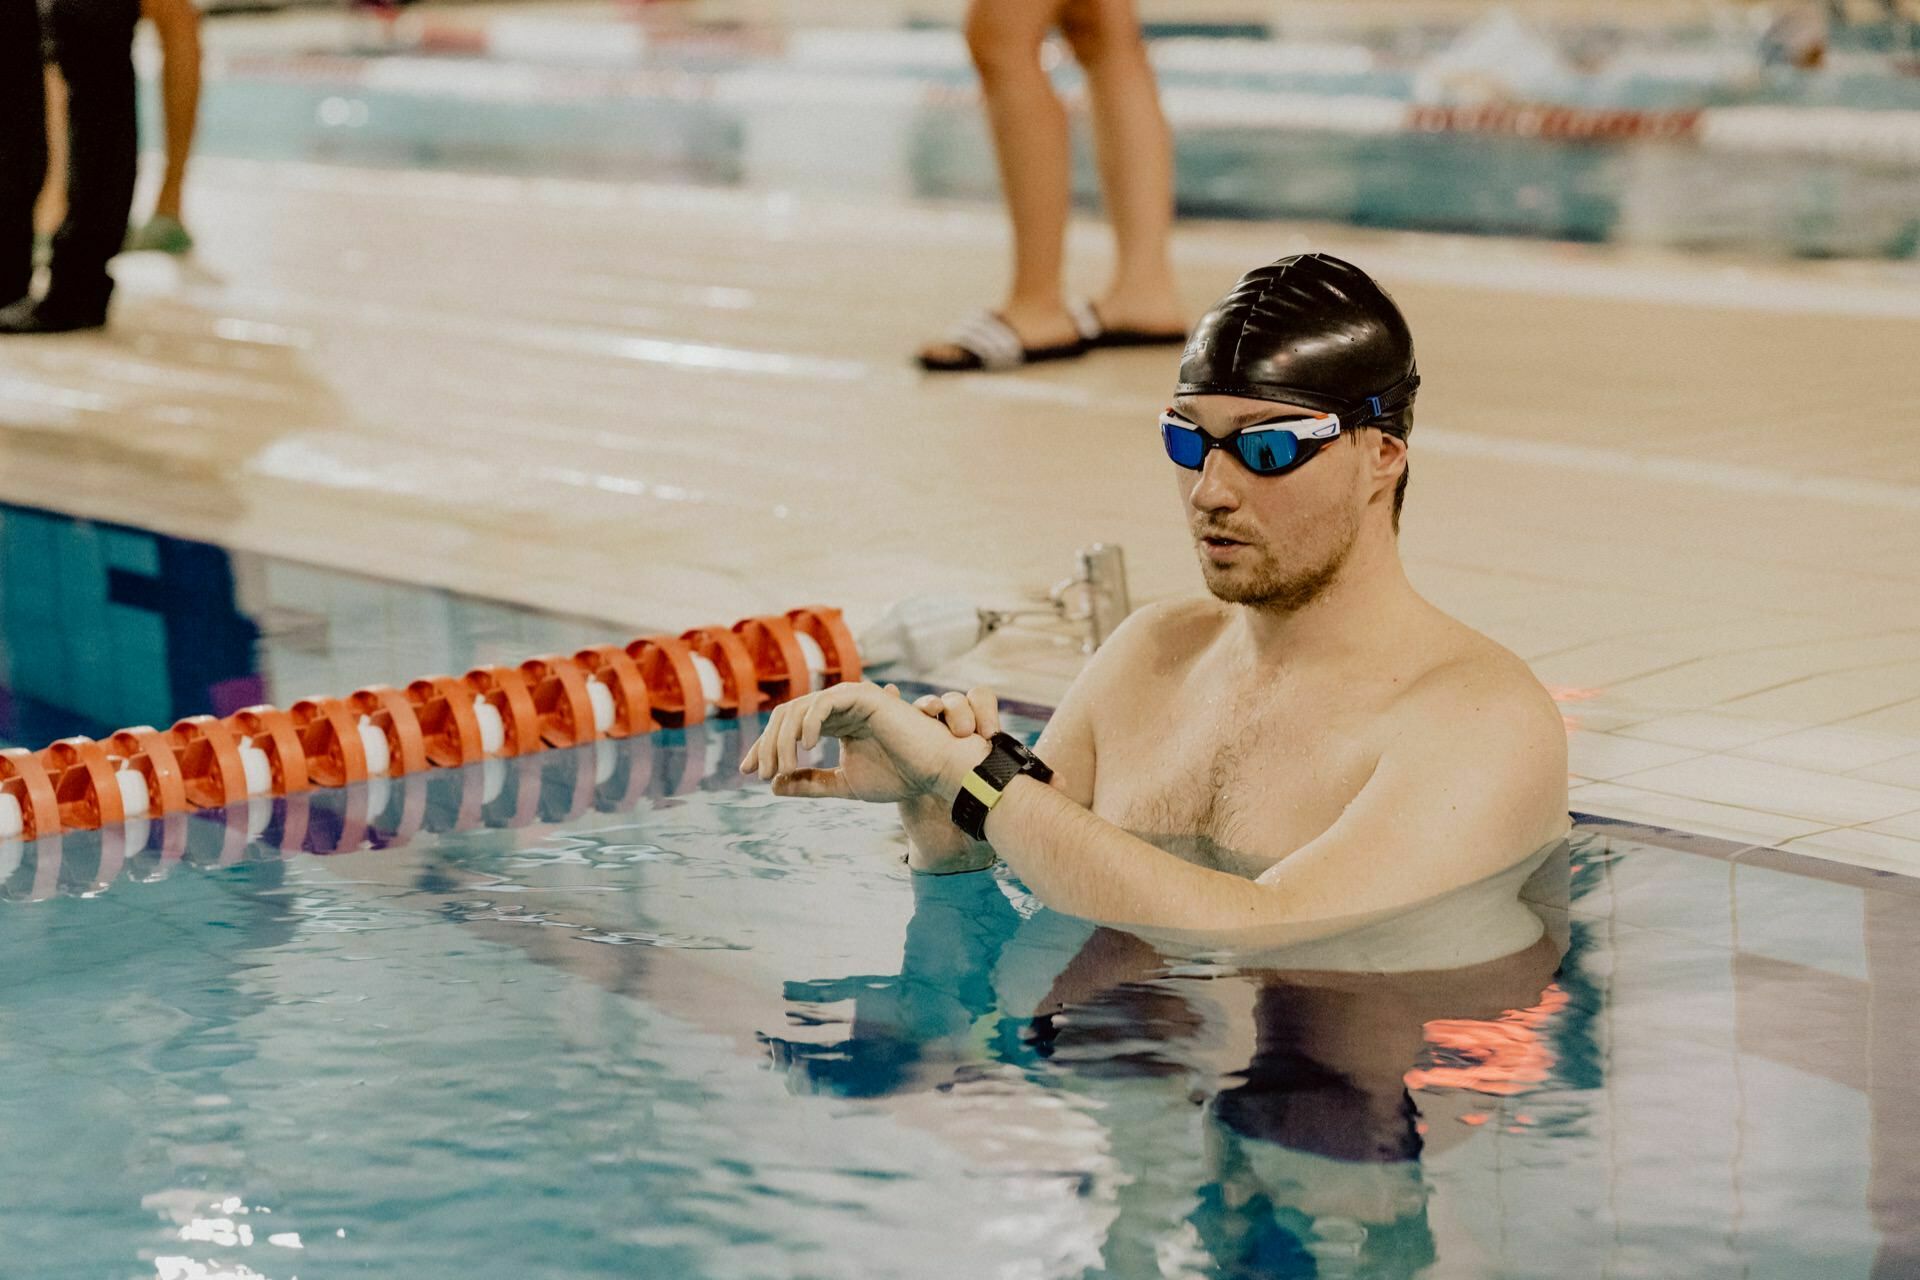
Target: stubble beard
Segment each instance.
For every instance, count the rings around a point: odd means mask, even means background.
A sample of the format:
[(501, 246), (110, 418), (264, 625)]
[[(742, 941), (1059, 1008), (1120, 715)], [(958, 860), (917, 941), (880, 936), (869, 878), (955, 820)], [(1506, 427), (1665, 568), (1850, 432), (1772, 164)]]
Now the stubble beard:
[(1274, 563), (1270, 554), (1262, 549), (1258, 564), (1224, 569), (1202, 559), (1203, 572), (1210, 592), (1220, 601), (1284, 613), (1296, 613), (1321, 596), (1341, 575), (1357, 539), (1357, 522), (1350, 522), (1330, 554), (1318, 564), (1289, 570)]

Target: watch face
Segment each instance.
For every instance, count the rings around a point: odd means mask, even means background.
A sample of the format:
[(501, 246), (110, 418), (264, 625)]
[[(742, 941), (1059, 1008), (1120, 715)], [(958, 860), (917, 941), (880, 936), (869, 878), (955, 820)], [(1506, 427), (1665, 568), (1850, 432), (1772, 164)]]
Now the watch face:
[(1024, 773), (1044, 782), (1052, 778), (1051, 770), (1018, 739), (1001, 732), (991, 739), (993, 749), (979, 768), (1000, 788), (1004, 788), (1014, 777)]

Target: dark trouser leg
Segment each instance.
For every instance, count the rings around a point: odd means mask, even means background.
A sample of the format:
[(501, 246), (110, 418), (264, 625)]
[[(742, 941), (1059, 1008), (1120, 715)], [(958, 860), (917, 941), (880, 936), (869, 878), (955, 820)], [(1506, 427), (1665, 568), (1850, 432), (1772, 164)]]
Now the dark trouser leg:
[(49, 17), (56, 56), (69, 87), (68, 215), (55, 235), (50, 287), (43, 307), (78, 314), (103, 314), (113, 287), (106, 264), (120, 250), (126, 234), (137, 167), (136, 83), (131, 54), (132, 33), (139, 16), (139, 0), (53, 0)]
[(32, 274), (33, 208), (44, 178), (47, 163), (44, 120), (45, 96), (37, 0), (0, 0), (0, 122), (0, 198), (0, 307), (26, 295)]

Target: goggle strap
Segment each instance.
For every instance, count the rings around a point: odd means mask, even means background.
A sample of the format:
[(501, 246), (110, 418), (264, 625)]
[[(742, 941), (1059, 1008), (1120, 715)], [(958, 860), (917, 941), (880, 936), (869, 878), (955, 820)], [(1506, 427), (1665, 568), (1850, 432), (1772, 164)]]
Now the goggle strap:
[(1364, 416), (1350, 424), (1357, 427), (1402, 407), (1411, 401), (1421, 382), (1417, 371), (1411, 370), (1402, 380), (1382, 393), (1369, 396), (1360, 402), (1365, 411)]

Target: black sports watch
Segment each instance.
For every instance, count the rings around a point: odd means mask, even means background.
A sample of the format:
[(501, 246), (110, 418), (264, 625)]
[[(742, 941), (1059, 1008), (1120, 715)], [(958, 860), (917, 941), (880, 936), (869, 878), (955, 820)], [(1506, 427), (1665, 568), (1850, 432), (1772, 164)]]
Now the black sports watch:
[(991, 751), (962, 782), (954, 800), (951, 816), (955, 825), (974, 840), (985, 841), (984, 826), (988, 813), (999, 801), (1005, 789), (1015, 777), (1026, 775), (1044, 784), (1051, 781), (1053, 772), (1018, 739), (1006, 733), (997, 733), (990, 738)]

